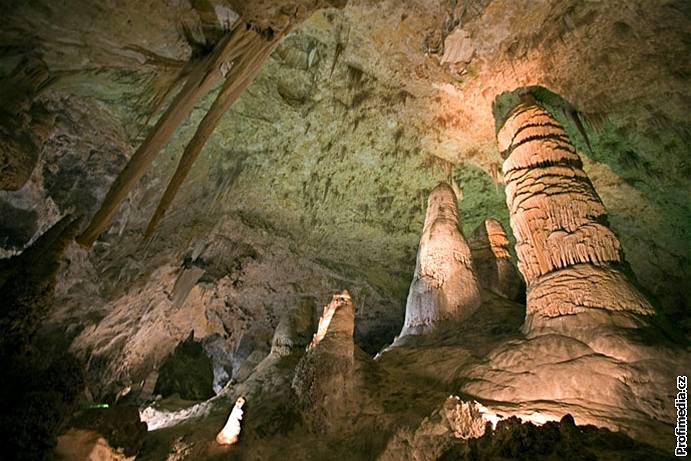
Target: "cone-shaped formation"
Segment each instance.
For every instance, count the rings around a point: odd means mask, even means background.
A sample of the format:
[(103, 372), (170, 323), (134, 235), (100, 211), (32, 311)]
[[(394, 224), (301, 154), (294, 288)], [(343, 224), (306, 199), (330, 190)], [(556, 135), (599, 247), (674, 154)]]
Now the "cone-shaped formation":
[(502, 225), (499, 221), (490, 218), (484, 220), (474, 231), (468, 241), (479, 284), (484, 288), (508, 299), (514, 300), (519, 299), (524, 292), (523, 281), (510, 259), (510, 254), (508, 249), (509, 241)]
[(323, 308), (323, 312), (319, 320), (317, 331), (307, 349), (312, 349), (324, 341), (326, 347), (332, 352), (340, 351), (348, 353), (345, 349), (349, 349), (349, 354), (352, 356), (353, 350), (354, 314), (354, 308), (350, 294), (348, 290), (344, 290), (339, 294), (333, 295), (331, 302)]
[(358, 409), (348, 407), (347, 402), (356, 400), (355, 365), (355, 347), (353, 338), (355, 311), (349, 292), (345, 290), (339, 294), (335, 294), (329, 304), (324, 307), (317, 332), (297, 366), (292, 384), (303, 419), (307, 425), (320, 432), (333, 430), (339, 422)]
[(503, 167), (511, 226), (515, 235), (518, 266), (528, 285), (527, 304), (527, 325), (535, 320), (531, 316), (547, 318), (588, 311), (593, 308), (639, 314), (653, 314), (653, 308), (637, 290), (622, 270), (623, 256), (619, 240), (608, 227), (605, 208), (582, 168), (582, 164), (562, 125), (532, 100), (519, 105), (510, 115), (498, 134), (499, 147), (505, 160)]
[(237, 443), (241, 429), (241, 422), (243, 414), (242, 408), (245, 402), (244, 397), (239, 397), (236, 402), (223, 429), (217, 434), (216, 442), (222, 445), (232, 445)]
[(405, 322), (400, 336), (419, 334), (435, 327), (439, 322), (449, 318), (460, 319), (471, 314), (480, 306), (481, 300), (477, 279), (474, 270), (470, 250), (459, 227), (459, 220), (456, 196), (451, 187), (445, 183), (441, 183), (430, 193), (423, 231), (418, 250), (416, 268), (407, 300)]

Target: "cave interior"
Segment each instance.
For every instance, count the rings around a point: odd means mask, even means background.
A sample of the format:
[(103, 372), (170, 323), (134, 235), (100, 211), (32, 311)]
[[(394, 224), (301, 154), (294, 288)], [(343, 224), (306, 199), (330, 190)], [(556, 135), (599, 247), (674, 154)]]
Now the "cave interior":
[(686, 382), (691, 366), (691, 7), (689, 0), (74, 0), (5, 0), (0, 7), (0, 252), (0, 432), (3, 460), (280, 460), (475, 461), (506, 460), (665, 460), (687, 455)]

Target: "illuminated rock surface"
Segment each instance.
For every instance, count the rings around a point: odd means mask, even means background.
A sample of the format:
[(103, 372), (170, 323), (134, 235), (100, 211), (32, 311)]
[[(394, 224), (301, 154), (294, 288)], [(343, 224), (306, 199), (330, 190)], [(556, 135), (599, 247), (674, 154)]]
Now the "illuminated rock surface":
[[(664, 459), (671, 442), (673, 375), (689, 371), (691, 255), (689, 34), (691, 13), (687, 1), (474, 0), (286, 1), (201, 0), (167, 1), (5, 1), (0, 24), (0, 258), (26, 251), (66, 214), (92, 219), (113, 183), (190, 77), (239, 17), (272, 35), (288, 22), (298, 24), (279, 44), (229, 111), (210, 110), (220, 87), (199, 100), (128, 195), (90, 251), (75, 244), (47, 253), (54, 266), (37, 258), (0, 288), (0, 305), (6, 309), (7, 290), (20, 294), (17, 311), (3, 312), (3, 341), (14, 344), (17, 335), (28, 351), (7, 360), (1, 398), (2, 444), (32, 461), (53, 450), (60, 421), (76, 410), (94, 405), (137, 406), (150, 427), (137, 460), (256, 459), (465, 459), (509, 457), (568, 459)], [(473, 260), (482, 306), (446, 318), (446, 303), (416, 303), (422, 324), (441, 313), (445, 319), (421, 334), (408, 334), (382, 353), (402, 330), (430, 192), (444, 180), (458, 196), (458, 217)], [(531, 94), (563, 128), (542, 126), (555, 146), (568, 134), (570, 147), (538, 156), (554, 164), (532, 165), (533, 158), (516, 156), (504, 178), (495, 135), (522, 94)], [(162, 367), (191, 333), (211, 362), (214, 398), (200, 402), (156, 395)], [(307, 353), (325, 303), (347, 286), (352, 302), (349, 340), (341, 343), (348, 358), (340, 368), (330, 364), (326, 337)], [(217, 126), (191, 144), (199, 154), (150, 239), (142, 238), (186, 147), (210, 111)], [(221, 448), (213, 441), (239, 396), (247, 396), (240, 444)], [(459, 427), (476, 427), (475, 400), (500, 420), (497, 432), (477, 439), (461, 440)], [(80, 435), (84, 445), (118, 448), (113, 435), (94, 432)], [(530, 286), (528, 306), (512, 281), (516, 262)], [(537, 427), (504, 421), (512, 414), (538, 425), (569, 413), (576, 420)], [(545, 214), (507, 208), (507, 195), (515, 205), (527, 201)], [(208, 71), (224, 76), (239, 68), (226, 60)], [(499, 242), (489, 216), (501, 223), (509, 243)], [(452, 291), (475, 300), (475, 283)]]
[(512, 262), (507, 235), (501, 223), (495, 219), (488, 218), (484, 220), (473, 232), (468, 241), (478, 281), (483, 288), (511, 300), (520, 301), (524, 293), (524, 283)]
[(520, 269), (527, 282), (526, 319), (522, 329), (528, 338), (511, 342), (491, 351), (487, 364), (473, 368), (464, 389), (472, 395), (513, 405), (532, 400), (529, 406), (555, 418), (574, 405), (572, 413), (578, 421), (627, 430), (650, 441), (655, 437), (664, 438), (672, 424), (665, 429), (665, 421), (674, 421), (673, 399), (659, 400), (659, 390), (671, 387), (689, 359), (688, 351), (683, 351), (683, 344), (670, 341), (668, 326), (654, 317), (654, 309), (627, 274), (619, 240), (607, 226), (606, 210), (581, 167), (581, 161), (560, 124), (547, 112), (529, 98), (512, 111), (498, 132), (499, 147), (506, 158), (504, 165), (507, 199)]
[(462, 319), (472, 314), (481, 302), (479, 289), (470, 249), (460, 229), (456, 194), (447, 183), (440, 183), (429, 195), (426, 216), (418, 251), (416, 266), (406, 305), (406, 314), (401, 336), (420, 334), (433, 329), (445, 320), (454, 319)]
[[(560, 123), (534, 102), (516, 106), (497, 134), (500, 151), (506, 159), (503, 167), (511, 226), (515, 234), (519, 269), (527, 281), (527, 313), (526, 328), (529, 333), (549, 323), (551, 319), (570, 316), (570, 321), (594, 310), (612, 311), (612, 317), (620, 313), (650, 316), (655, 310), (624, 273), (624, 260), (619, 238), (609, 229), (605, 208), (584, 171), (579, 156)], [(591, 320), (581, 320), (582, 325)]]

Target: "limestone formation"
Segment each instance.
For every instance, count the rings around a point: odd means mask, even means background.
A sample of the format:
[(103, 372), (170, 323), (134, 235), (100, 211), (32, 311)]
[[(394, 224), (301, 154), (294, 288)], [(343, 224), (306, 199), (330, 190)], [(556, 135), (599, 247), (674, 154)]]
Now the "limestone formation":
[(460, 229), (456, 196), (450, 185), (441, 183), (430, 193), (423, 231), (419, 246), (415, 272), (407, 300), (405, 320), (401, 336), (421, 334), (447, 319), (462, 319), (473, 313), (479, 307), (481, 300), (477, 279), (473, 267), (471, 252)]
[(145, 173), (178, 127), (189, 115), (200, 98), (206, 94), (222, 79), (226, 79), (219, 94), (212, 107), (200, 124), (195, 135), (188, 145), (173, 178), (149, 227), (151, 231), (164, 212), (166, 204), (170, 202), (182, 181), (220, 118), (253, 79), (282, 34), (266, 36), (263, 31), (240, 20), (219, 42), (208, 56), (196, 65), (177, 96), (121, 172), (109, 191), (101, 207), (85, 231), (79, 236), (78, 242), (89, 247), (110, 223), (120, 205)]
[(319, 320), (317, 331), (308, 347), (308, 350), (317, 347), (320, 343), (325, 342), (324, 348), (328, 349), (331, 352), (336, 352), (340, 355), (348, 355), (352, 356), (353, 350), (354, 314), (354, 308), (350, 294), (348, 290), (344, 290), (339, 294), (333, 295), (331, 302), (323, 308), (323, 312)]
[(497, 136), (500, 149), (505, 160), (503, 167), (506, 185), (506, 198), (516, 242), (519, 269), (525, 278), (528, 286), (526, 328), (535, 329), (542, 320), (599, 309), (609, 312), (646, 315), (653, 314), (653, 308), (639, 292), (623, 270), (624, 260), (621, 246), (617, 237), (608, 226), (605, 208), (584, 171), (579, 156), (560, 123), (531, 99), (525, 99), (509, 116)]
[(0, 260), (0, 299), (2, 299), (2, 310), (0, 310), (0, 328), (2, 332), (0, 339), (0, 356), (4, 357), (16, 354), (30, 342), (53, 306), (56, 275), (60, 267), (60, 262), (66, 248), (78, 230), (79, 220), (69, 216), (64, 216), (22, 253), (11, 258)]
[(225, 80), (211, 107), (199, 124), (194, 135), (187, 145), (175, 171), (144, 234), (150, 236), (170, 205), (204, 146), (223, 116), (255, 78), (273, 50), (295, 24), (301, 22), (317, 9), (328, 7), (342, 8), (346, 4), (339, 0), (323, 2), (307, 0), (304, 4), (282, 3), (269, 8), (265, 1), (250, 7), (242, 1), (232, 7), (238, 10), (239, 18), (205, 58), (195, 64), (184, 86), (132, 157), (111, 187), (101, 207), (78, 240), (83, 246), (90, 246), (111, 222), (120, 205), (134, 188), (179, 126), (190, 114), (198, 101), (220, 81)]
[(310, 334), (313, 329), (313, 309), (310, 303), (304, 302), (295, 308), (284, 313), (276, 328), (272, 339), (271, 350), (271, 354), (279, 356), (286, 356), (297, 350), (303, 350), (310, 343)]
[(342, 422), (359, 409), (355, 408), (346, 408), (342, 403), (356, 400), (355, 346), (353, 341), (354, 323), (354, 308), (349, 292), (345, 289), (342, 293), (334, 295), (330, 303), (324, 307), (317, 331), (305, 354), (297, 365), (292, 383), (292, 387), (297, 397), (298, 406), (308, 426), (320, 432), (330, 431), (339, 426)]
[(242, 408), (245, 402), (244, 397), (239, 397), (236, 401), (227, 421), (226, 424), (216, 438), (216, 442), (222, 445), (231, 445), (236, 444), (241, 430), (240, 421), (242, 420), (243, 412)]
[(524, 292), (523, 281), (510, 259), (510, 253), (508, 249), (509, 241), (501, 223), (495, 219), (487, 218), (477, 227), (468, 241), (479, 284), (484, 288), (508, 299), (518, 300)]
[(25, 56), (7, 78), (0, 78), (0, 137), (3, 141), (0, 147), (0, 190), (20, 190), (30, 177), (38, 160), (42, 147), (51, 130), (55, 116), (50, 114), (43, 105), (37, 100), (36, 96), (41, 87), (51, 78), (45, 62), (35, 56)]

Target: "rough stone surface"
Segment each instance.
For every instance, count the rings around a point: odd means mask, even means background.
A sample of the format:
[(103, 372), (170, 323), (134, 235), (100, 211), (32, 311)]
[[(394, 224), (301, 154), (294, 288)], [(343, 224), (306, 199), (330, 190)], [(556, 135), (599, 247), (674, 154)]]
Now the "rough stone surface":
[(177, 393), (180, 398), (188, 400), (206, 400), (214, 395), (213, 386), (213, 380), (214, 376), (212, 363), (201, 344), (194, 341), (193, 333), (184, 341), (179, 344), (171, 355), (164, 360), (160, 367), (154, 391), (158, 395), (166, 397)]
[[(192, 410), (180, 402), (157, 402), (180, 416), (177, 425), (152, 432), (137, 459), (282, 459), (288, 451), (297, 459), (376, 459), (399, 429), (416, 428), (452, 394), (500, 402), (491, 410), (537, 422), (571, 413), (577, 422), (603, 425), (669, 447), (672, 374), (688, 370), (689, 301), (691, 213), (689, 197), (689, 5), (685, 0), (583, 2), (578, 0), (352, 1), (342, 9), (326, 9), (308, 17), (281, 42), (252, 84), (220, 121), (152, 239), (142, 241), (145, 228), (184, 148), (217, 93), (199, 102), (89, 254), (71, 245), (61, 267), (49, 321), (56, 338), (69, 343), (88, 368), (88, 400), (150, 400), (158, 366), (193, 329), (204, 344), (215, 343), (215, 362), (228, 373), (243, 370), (221, 395)], [(1, 126), (21, 126), (22, 132), (9, 132), (11, 153), (21, 140), (21, 154), (9, 160), (29, 178), (21, 189), (0, 191), (0, 255), (19, 254), (69, 211), (91, 215), (130, 155), (137, 148), (189, 74), (240, 14), (267, 24), (305, 14), (320, 2), (166, 1), (8, 1), (0, 18), (0, 80), (10, 83), (24, 56), (38, 51), (50, 77), (33, 96), (22, 96), (21, 116)], [(499, 95), (518, 89), (531, 91), (565, 129), (601, 202), (637, 279), (684, 332), (680, 335), (620, 310), (591, 309), (588, 315), (559, 315), (605, 298), (631, 298), (638, 288), (613, 280), (618, 291), (599, 295), (586, 282), (577, 293), (592, 292), (545, 308), (556, 315), (551, 334), (527, 338), (520, 331), (525, 308), (489, 291), (481, 293), (485, 302), (470, 318), (386, 351), (373, 363), (357, 346), (373, 354), (400, 332), (429, 192), (443, 179), (458, 193), (465, 236), (491, 215), (510, 228), (493, 115), (503, 107)], [(295, 369), (314, 330), (292, 339), (292, 327), (284, 323), (272, 344), (271, 333), (287, 312), (304, 305), (313, 312), (346, 285), (355, 304), (353, 386), (369, 400), (344, 403), (363, 410), (356, 416), (330, 411), (336, 435), (319, 433), (306, 424), (291, 387)], [(35, 401), (49, 401), (38, 426), (53, 424), (64, 399), (53, 390), (79, 388), (58, 371), (80, 369), (69, 360), (31, 376), (31, 384), (55, 378), (55, 389), (27, 386), (26, 409)], [(211, 443), (239, 392), (249, 395), (242, 443), (229, 453)], [(491, 443), (487, 454), (513, 453), (520, 440), (542, 442), (532, 431), (516, 424), (507, 436)], [(589, 279), (619, 277), (581, 265)], [(616, 445), (616, 435), (600, 434)], [(24, 395), (15, 385), (10, 396)]]
[(447, 183), (441, 183), (430, 193), (425, 221), (420, 242), (415, 270), (406, 305), (406, 315), (403, 328), (400, 336), (420, 334), (435, 328), (441, 323), (450, 319), (462, 319), (471, 315), (481, 302), (480, 294), (471, 252), (459, 226), (458, 207), (455, 193)]
[(3, 140), (0, 150), (0, 190), (18, 190), (28, 181), (36, 164), (45, 139), (50, 133), (53, 121), (51, 115), (36, 97), (37, 92), (50, 78), (48, 67), (39, 57), (33, 55), (24, 57), (10, 74), (4, 78), (0, 78), (0, 135)]
[(522, 279), (512, 262), (507, 235), (501, 223), (495, 219), (488, 218), (474, 230), (468, 241), (478, 281), (481, 287), (505, 298), (518, 301), (525, 295), (525, 287)]
[[(353, 339), (354, 323), (354, 306), (349, 292), (346, 290), (333, 296), (331, 302), (325, 306), (315, 334), (306, 353), (297, 365), (292, 385), (307, 424), (319, 432), (331, 432), (338, 426), (338, 422), (360, 411), (358, 408), (349, 408), (342, 403), (357, 400), (356, 393), (355, 347)], [(362, 396), (364, 402), (366, 396)]]
[(59, 437), (55, 453), (61, 460), (68, 461), (89, 461), (93, 460), (112, 461), (133, 461), (135, 456), (128, 457), (118, 450), (113, 448), (98, 432), (89, 430), (77, 429), (71, 429)]
[[(497, 134), (499, 147), (506, 159), (503, 166), (511, 224), (515, 237), (519, 269), (527, 281), (527, 326), (533, 334), (543, 319), (586, 313), (599, 309), (642, 315), (653, 315), (654, 309), (623, 272), (624, 260), (621, 245), (616, 235), (609, 229), (605, 208), (582, 167), (582, 162), (561, 124), (533, 100), (519, 105), (512, 111)], [(594, 325), (596, 321), (593, 316), (590, 323)]]
[[(118, 451), (126, 457), (133, 457), (139, 452), (144, 442), (147, 431), (146, 424), (140, 421), (139, 412), (135, 406), (117, 406), (116, 407), (87, 409), (76, 413), (66, 425), (69, 429), (64, 432), (58, 439), (56, 451), (60, 453), (67, 441), (73, 436), (75, 431), (83, 431), (94, 432), (106, 441), (107, 445)], [(79, 445), (84, 442), (75, 442), (74, 445)]]

